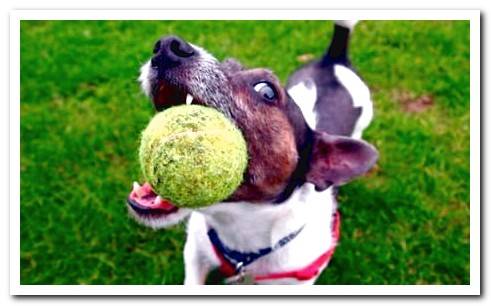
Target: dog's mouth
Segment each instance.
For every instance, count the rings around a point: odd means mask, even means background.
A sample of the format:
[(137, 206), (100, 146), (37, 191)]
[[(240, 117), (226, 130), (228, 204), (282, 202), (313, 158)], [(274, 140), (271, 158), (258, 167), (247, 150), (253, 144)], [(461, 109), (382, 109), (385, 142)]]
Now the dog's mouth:
[(133, 189), (130, 194), (127, 200), (129, 208), (139, 216), (144, 217), (157, 218), (165, 216), (174, 213), (178, 210), (178, 207), (174, 206), (171, 202), (162, 198), (154, 192), (150, 184), (145, 182), (141, 187), (136, 181), (133, 185)]
[(184, 85), (179, 84), (179, 85), (172, 84), (164, 80), (158, 80), (154, 86), (153, 91), (153, 102), (155, 107), (157, 111), (161, 111), (169, 107), (184, 104), (191, 105), (189, 104), (207, 105), (204, 103), (197, 97), (187, 90)]

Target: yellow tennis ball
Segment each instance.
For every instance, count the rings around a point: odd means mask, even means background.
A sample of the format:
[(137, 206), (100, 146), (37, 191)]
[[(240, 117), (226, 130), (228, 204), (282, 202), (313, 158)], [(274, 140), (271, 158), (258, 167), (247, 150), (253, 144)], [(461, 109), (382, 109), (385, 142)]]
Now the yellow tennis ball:
[(139, 159), (144, 177), (152, 186), (155, 192), (165, 199), (169, 200), (176, 206), (193, 208), (207, 206), (225, 199), (232, 194), (241, 183), (247, 164), (247, 147), (241, 131), (224, 115), (215, 109), (198, 105), (183, 105), (170, 108), (154, 116), (142, 134), (139, 152)]

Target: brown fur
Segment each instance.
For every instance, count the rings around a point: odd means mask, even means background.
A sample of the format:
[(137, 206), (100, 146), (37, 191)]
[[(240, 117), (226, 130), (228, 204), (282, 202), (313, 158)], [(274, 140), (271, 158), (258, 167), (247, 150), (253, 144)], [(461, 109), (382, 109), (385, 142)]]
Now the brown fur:
[[(286, 104), (286, 96), (278, 81), (272, 74), (265, 70), (256, 69), (247, 71), (239, 71), (230, 79), (236, 81), (233, 85), (235, 100), (235, 110), (232, 114), (237, 124), (243, 133), (248, 145), (249, 162), (247, 171), (244, 177), (244, 182), (232, 196), (230, 200), (236, 201), (240, 200), (258, 202), (271, 200), (283, 190), (287, 183), (297, 164), (298, 158), (294, 133), (293, 129), (285, 112)], [(253, 90), (253, 84), (263, 80), (270, 82), (276, 89), (278, 96), (277, 101), (269, 102), (262, 101), (262, 97)]]

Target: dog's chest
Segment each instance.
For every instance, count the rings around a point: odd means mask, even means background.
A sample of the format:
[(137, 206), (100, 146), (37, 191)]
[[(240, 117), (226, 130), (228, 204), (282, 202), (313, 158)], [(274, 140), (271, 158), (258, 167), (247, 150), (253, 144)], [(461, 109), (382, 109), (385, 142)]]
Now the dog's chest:
[[(229, 250), (247, 253), (257, 253), (266, 248), (277, 246), (274, 250), (244, 266), (245, 274), (265, 278), (259, 283), (302, 283), (306, 280), (300, 280), (290, 277), (278, 277), (268, 278), (268, 276), (304, 269), (310, 267), (323, 254), (328, 250), (333, 243), (332, 230), (332, 219), (333, 213), (336, 209), (336, 202), (331, 189), (321, 192), (315, 192), (312, 185), (308, 184), (295, 192), (286, 203), (279, 205), (267, 205), (244, 203), (224, 203), (206, 211), (203, 220), (206, 224), (207, 231), (213, 229), (220, 238), (220, 240)], [(215, 257), (213, 261), (224, 264), (221, 254), (217, 254), (217, 247), (212, 243), (208, 243), (209, 250), (205, 253)], [(279, 242), (292, 235), (292, 233), (296, 233), (295, 237), (277, 248)], [(209, 239), (208, 234), (201, 231), (202, 239)], [(316, 277), (306, 281), (313, 282)]]

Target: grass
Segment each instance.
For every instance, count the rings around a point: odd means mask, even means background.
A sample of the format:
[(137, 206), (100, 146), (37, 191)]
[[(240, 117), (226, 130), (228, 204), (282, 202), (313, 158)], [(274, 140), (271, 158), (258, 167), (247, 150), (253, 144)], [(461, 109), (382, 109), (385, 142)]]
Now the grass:
[[(298, 57), (306, 54), (321, 55), (331, 35), (331, 22), (314, 21), (21, 21), (21, 284), (178, 284), (183, 282), (182, 248), (185, 237), (183, 225), (163, 231), (154, 231), (140, 226), (128, 218), (124, 203), (132, 182), (141, 178), (137, 157), (138, 137), (153, 112), (136, 82), (139, 66), (150, 56), (154, 41), (162, 35), (174, 33), (204, 47), (219, 58), (234, 57), (250, 67), (264, 66), (270, 68), (284, 81), (300, 64)], [(380, 150), (380, 159), (376, 168), (366, 176), (342, 188), (340, 198), (343, 219), (341, 242), (328, 269), (321, 276), (317, 284), (469, 284), (469, 149), (469, 23), (465, 21), (367, 21), (359, 24), (352, 39), (351, 54), (353, 62), (372, 89), (375, 103), (375, 119), (364, 136)]]

